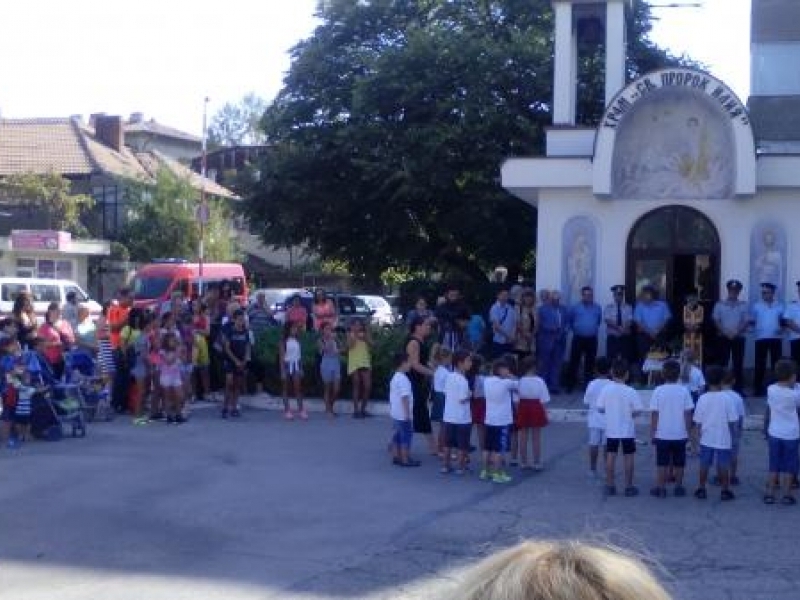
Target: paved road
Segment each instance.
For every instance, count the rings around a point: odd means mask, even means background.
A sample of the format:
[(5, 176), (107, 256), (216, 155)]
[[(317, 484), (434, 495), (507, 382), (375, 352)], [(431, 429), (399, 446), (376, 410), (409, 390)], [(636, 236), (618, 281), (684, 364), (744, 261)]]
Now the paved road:
[[(525, 537), (578, 537), (606, 541), (634, 550), (658, 563), (661, 577), (679, 599), (795, 599), (800, 597), (800, 576), (796, 554), (800, 509), (760, 504), (765, 450), (757, 432), (747, 432), (744, 445), (744, 478), (737, 501), (722, 505), (715, 494), (705, 503), (693, 499), (603, 498), (600, 487), (586, 479), (582, 425), (557, 422), (546, 431), (546, 471), (523, 476), (507, 487), (489, 484), (472, 477), (441, 476), (434, 461), (427, 459), (419, 470), (390, 467), (385, 450), (389, 422), (383, 418), (328, 421), (316, 413), (309, 422), (281, 423), (276, 412), (249, 410), (241, 421), (220, 421), (212, 409), (198, 410), (189, 425), (175, 428), (160, 423), (138, 428), (120, 420), (92, 427), (86, 439), (31, 443), (17, 454), (0, 451), (0, 598), (17, 600), (162, 599), (380, 598), (429, 599), (451, 588), (464, 564)], [(640, 447), (638, 481), (645, 492), (652, 476), (652, 447)]]

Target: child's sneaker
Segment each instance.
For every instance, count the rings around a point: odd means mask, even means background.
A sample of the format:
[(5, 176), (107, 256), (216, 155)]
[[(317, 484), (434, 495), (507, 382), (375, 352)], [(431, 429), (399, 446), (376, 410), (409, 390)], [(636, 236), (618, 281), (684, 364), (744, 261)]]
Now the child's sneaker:
[(488, 470), (484, 468), (480, 471), (479, 478), (481, 480), (488, 480), (491, 478), (490, 474)]
[(235, 407), (231, 412), (231, 417), (232, 417), (236, 418), (241, 417), (241, 413), (238, 407)]
[(133, 424), (136, 425), (147, 425), (149, 422), (149, 418), (145, 416), (144, 416), (133, 419)]
[(492, 480), (493, 483), (504, 484), (511, 482), (512, 478), (507, 474), (503, 472), (498, 472), (493, 475)]
[(289, 421), (294, 420), (294, 415), (292, 411), (290, 410), (288, 410), (284, 412), (284, 419)]
[(304, 420), (308, 420), (309, 418), (309, 416), (305, 409), (304, 409), (300, 411), (299, 414), (300, 419)]
[(540, 461), (536, 462), (534, 462), (533, 466), (533, 470), (539, 472), (543, 470), (543, 463)]
[(443, 474), (449, 474), (454, 471), (453, 470), (453, 469), (449, 467), (441, 467), (440, 469), (440, 473)]

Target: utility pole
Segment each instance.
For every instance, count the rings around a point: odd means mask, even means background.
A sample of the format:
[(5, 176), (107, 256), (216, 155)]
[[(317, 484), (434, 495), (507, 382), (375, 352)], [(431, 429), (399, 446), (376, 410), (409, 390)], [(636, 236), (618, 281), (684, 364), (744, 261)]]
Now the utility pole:
[(204, 264), (204, 239), (205, 229), (210, 217), (210, 211), (206, 197), (206, 188), (205, 190), (207, 167), (207, 110), (209, 97), (205, 97), (204, 100), (202, 130), (201, 177), (200, 203), (196, 212), (196, 217), (199, 227), (198, 260), (198, 298), (202, 298), (203, 294)]

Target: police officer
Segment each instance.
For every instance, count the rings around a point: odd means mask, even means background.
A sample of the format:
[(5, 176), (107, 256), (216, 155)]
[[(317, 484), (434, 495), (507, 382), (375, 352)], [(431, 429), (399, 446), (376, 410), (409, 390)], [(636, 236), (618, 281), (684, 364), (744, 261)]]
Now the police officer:
[(665, 330), (672, 316), (667, 303), (656, 298), (656, 288), (651, 285), (647, 285), (642, 288), (641, 296), (634, 309), (633, 318), (637, 328), (637, 357), (639, 368), (643, 364), (651, 348), (665, 345)]
[(766, 389), (764, 382), (768, 357), (772, 368), (781, 355), (782, 347), (782, 321), (784, 310), (783, 304), (775, 299), (776, 286), (772, 283), (766, 282), (761, 284), (761, 299), (753, 305), (750, 322), (754, 327), (755, 340), (754, 377), (754, 396), (766, 396)]
[(551, 394), (560, 394), (560, 378), (565, 349), (567, 320), (568, 316), (566, 308), (560, 304), (560, 291), (552, 290), (548, 297), (548, 301), (540, 306), (537, 311), (537, 320), (536, 345), (539, 362), (538, 366), (540, 375), (547, 385)]
[(611, 360), (619, 358), (629, 360), (631, 352), (631, 329), (633, 318), (633, 307), (625, 301), (625, 287), (621, 285), (614, 285), (610, 289), (613, 295), (613, 301), (604, 307), (604, 318), (607, 333), (606, 344), (606, 356)]
[(749, 324), (749, 314), (747, 303), (738, 298), (743, 286), (739, 280), (731, 279), (726, 284), (727, 298), (718, 300), (715, 304), (712, 314), (712, 319), (716, 329), (717, 335), (715, 346), (715, 353), (716, 359), (721, 366), (726, 367), (731, 360), (735, 379), (734, 388), (738, 393), (743, 393), (743, 363), (745, 348), (745, 332)]
[(583, 356), (583, 384), (587, 386), (594, 374), (594, 365), (597, 353), (599, 327), (602, 322), (602, 308), (594, 301), (593, 290), (589, 285), (581, 288), (581, 300), (569, 308), (568, 315), (569, 326), (572, 331), (572, 337), (567, 376), (567, 393), (571, 392), (577, 383), (577, 373), (579, 364)]

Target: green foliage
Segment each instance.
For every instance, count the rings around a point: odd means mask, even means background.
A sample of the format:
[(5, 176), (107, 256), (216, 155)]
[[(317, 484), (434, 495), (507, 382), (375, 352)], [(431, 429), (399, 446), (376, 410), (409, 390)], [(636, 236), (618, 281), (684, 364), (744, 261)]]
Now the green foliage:
[(12, 174), (0, 180), (0, 199), (20, 205), (34, 207), (43, 211), (46, 215), (46, 221), (41, 228), (68, 231), (78, 236), (87, 236), (88, 232), (80, 220), (82, 212), (93, 208), (94, 200), (89, 195), (71, 193), (71, 181), (52, 171), (47, 173), (32, 173)]
[[(344, 261), (355, 276), (377, 284), (388, 267), (411, 272), (439, 272), (478, 281), (500, 263), (517, 272), (529, 258), (535, 235), (535, 211), (499, 186), (499, 166), (510, 156), (541, 154), (544, 146), (544, 128), (551, 122), (553, 17), (549, 0), (411, 0), (406, 2), (335, 0), (319, 5), (320, 24), (313, 36), (296, 46), (285, 86), (261, 121), (271, 147), (242, 209), (267, 243), (282, 246), (304, 244), (325, 258)], [(602, 93), (597, 64), (590, 57), (586, 64), (593, 74), (585, 80), (595, 98)], [(633, 57), (654, 46), (632, 38)]]
[(212, 118), (208, 130), (208, 143), (211, 148), (224, 146), (263, 144), (266, 140), (265, 135), (259, 127), (259, 122), (267, 106), (266, 101), (251, 92), (236, 103), (226, 103)]
[[(155, 185), (145, 182), (135, 182), (131, 187), (133, 200), (129, 219), (119, 236), (119, 240), (128, 250), (133, 261), (147, 262), (155, 258), (176, 257), (191, 259), (197, 257), (200, 231), (194, 212), (200, 198), (200, 193), (188, 179), (179, 177), (167, 168), (162, 166), (157, 175)], [(208, 197), (210, 218), (205, 230), (205, 261), (231, 261), (237, 258), (236, 249), (231, 238), (229, 219), (224, 201)]]
[[(373, 344), (372, 351), (372, 362), (373, 398), (388, 399), (388, 384), (393, 372), (392, 362), (394, 353), (402, 349), (407, 332), (404, 328), (389, 329), (385, 328), (373, 328), (372, 333)], [(254, 355), (266, 368), (267, 376), (267, 389), (274, 394), (280, 394), (281, 386), (278, 358), (278, 350), (283, 330), (279, 327), (267, 328), (256, 337)], [(308, 396), (322, 396), (322, 388), (317, 366), (317, 334), (313, 332), (305, 332), (300, 337), (304, 373), (303, 384), (304, 393)], [(346, 353), (342, 358), (342, 388), (339, 398), (346, 398), (350, 396), (349, 380), (346, 376)], [(339, 344), (342, 349), (346, 347), (343, 336)]]

